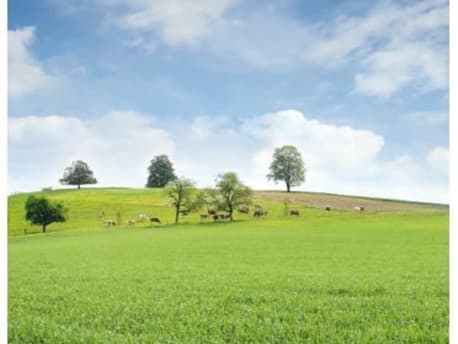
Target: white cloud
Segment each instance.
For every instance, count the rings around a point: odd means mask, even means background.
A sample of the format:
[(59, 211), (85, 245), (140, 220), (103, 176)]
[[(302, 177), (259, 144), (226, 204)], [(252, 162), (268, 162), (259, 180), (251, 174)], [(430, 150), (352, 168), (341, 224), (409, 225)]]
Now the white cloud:
[(43, 69), (39, 62), (33, 56), (29, 49), (30, 45), (34, 42), (35, 27), (25, 27), (20, 29), (8, 31), (8, 91), (10, 97), (16, 97), (36, 91), (46, 86), (49, 82), (51, 78)]
[(234, 131), (231, 127), (231, 122), (229, 118), (225, 117), (216, 117), (202, 116), (198, 116), (193, 119), (190, 127), (191, 135), (194, 139), (200, 140), (209, 138), (210, 137), (214, 137), (229, 136), (236, 135)]
[[(361, 130), (346, 126), (338, 126), (307, 118), (301, 112), (293, 110), (286, 110), (253, 118), (245, 123), (243, 132), (250, 133), (260, 140), (261, 146), (253, 153), (251, 173), (249, 180), (250, 184), (260, 188), (277, 187), (266, 183), (265, 176), (269, 166), (274, 148), (286, 144), (293, 144), (300, 150), (305, 161), (307, 170), (306, 184), (298, 189), (305, 190), (387, 197), (428, 201), (448, 202), (448, 181), (441, 176), (436, 174), (429, 168), (410, 156), (402, 153), (388, 160), (382, 159), (381, 155), (384, 145), (384, 138), (377, 133), (367, 130)], [(283, 188), (283, 184), (278, 187)]]
[(149, 32), (158, 30), (163, 41), (170, 45), (187, 44), (196, 44), (200, 39), (208, 34), (216, 23), (223, 20), (224, 12), (234, 4), (235, 0), (199, 0), (193, 1), (170, 0), (166, 1), (146, 1), (137, 9), (120, 18), (123, 26), (129, 29)]
[(239, 123), (227, 120), (223, 117), (198, 117), (181, 121), (175, 120), (161, 122), (162, 130), (148, 116), (129, 111), (108, 113), (96, 119), (86, 119), (56, 116), (11, 118), (9, 128), (10, 192), (37, 189), (49, 185), (56, 185), (64, 169), (72, 160), (81, 159), (87, 161), (103, 186), (143, 186), (146, 179), (146, 167), (150, 159), (156, 154), (169, 154), (179, 175), (197, 180), (199, 186), (212, 186), (216, 175), (221, 172), (234, 171), (249, 185), (258, 189), (283, 189), (283, 185), (277, 185), (267, 181), (266, 176), (274, 149), (280, 145), (291, 144), (297, 146), (304, 158), (307, 170), (306, 184), (296, 190), (306, 190), (419, 200), (448, 202), (448, 177), (443, 173), (447, 165), (448, 151), (445, 147), (436, 147), (422, 161), (402, 152), (390, 159), (382, 158), (385, 140), (382, 136), (372, 131), (337, 125), (309, 118), (299, 111), (286, 110), (248, 118)]
[(106, 186), (117, 185), (143, 186), (146, 180), (146, 168), (149, 161), (153, 156), (161, 153), (170, 154), (174, 152), (174, 143), (166, 131), (156, 128), (154, 123), (146, 117), (134, 112), (112, 112), (95, 119), (86, 120), (74, 117), (51, 116), (41, 117), (10, 117), (9, 122), (9, 166), (12, 179), (9, 184), (9, 189), (13, 192), (39, 188), (49, 185), (57, 186), (64, 169), (68, 165), (74, 160), (80, 159), (88, 162), (100, 184)]
[(447, 112), (422, 111), (420, 112), (412, 112), (407, 114), (406, 117), (409, 120), (415, 123), (415, 124), (428, 126), (433, 125), (438, 125), (447, 124), (449, 119), (449, 113)]
[(350, 62), (356, 62), (363, 70), (355, 75), (355, 92), (383, 98), (387, 98), (408, 86), (413, 86), (428, 90), (434, 89), (445, 90), (448, 86), (448, 2), (443, 0), (424, 0), (414, 3), (401, 5), (393, 1), (381, 1), (364, 16), (349, 16), (341, 15), (332, 23), (323, 23), (315, 29), (317, 39), (307, 51), (305, 56), (307, 60), (329, 67), (334, 67)]
[(440, 146), (437, 146), (430, 151), (427, 156), (427, 159), (429, 163), (433, 168), (441, 171), (444, 173), (448, 174), (449, 162), (449, 152), (448, 148)]

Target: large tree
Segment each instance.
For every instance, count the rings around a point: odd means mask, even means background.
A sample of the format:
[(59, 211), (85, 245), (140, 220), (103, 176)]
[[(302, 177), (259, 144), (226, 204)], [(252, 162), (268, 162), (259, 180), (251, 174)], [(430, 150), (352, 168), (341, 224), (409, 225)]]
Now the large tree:
[(168, 183), (177, 179), (174, 170), (173, 166), (167, 155), (159, 155), (152, 159), (148, 168), (148, 175), (146, 187), (164, 187)]
[(56, 202), (52, 203), (44, 197), (36, 197), (32, 195), (27, 198), (25, 205), (25, 218), (33, 224), (38, 224), (42, 226), (42, 230), (45, 234), (47, 225), (56, 222), (65, 222), (67, 210), (62, 203)]
[(239, 179), (236, 173), (230, 172), (218, 175), (216, 182), (216, 193), (214, 193), (214, 201), (219, 209), (226, 210), (229, 214), (231, 222), (233, 219), (233, 212), (238, 206), (251, 203), (252, 191), (249, 187), (243, 184)]
[(65, 169), (63, 178), (58, 181), (64, 185), (76, 185), (79, 190), (81, 185), (90, 184), (96, 184), (97, 182), (93, 175), (93, 171), (91, 170), (86, 162), (79, 160), (73, 161), (72, 165)]
[(165, 194), (168, 198), (171, 204), (175, 209), (175, 223), (178, 224), (179, 222), (180, 214), (187, 212), (191, 212), (196, 210), (200, 208), (203, 204), (203, 194), (196, 187), (194, 182), (188, 179), (180, 178), (170, 182), (165, 186), (164, 191)]
[(267, 176), (268, 179), (276, 182), (281, 181), (285, 181), (287, 192), (290, 192), (292, 186), (298, 186), (304, 182), (305, 182), (305, 172), (306, 172), (302, 158), (297, 148), (291, 145), (286, 145), (275, 149), (272, 161), (269, 168), (270, 172)]

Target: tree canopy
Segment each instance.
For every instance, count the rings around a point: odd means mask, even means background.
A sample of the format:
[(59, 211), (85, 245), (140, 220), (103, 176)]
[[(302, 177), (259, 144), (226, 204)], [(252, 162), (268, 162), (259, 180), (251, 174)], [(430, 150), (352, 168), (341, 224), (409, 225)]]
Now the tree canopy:
[(168, 183), (177, 179), (174, 170), (173, 165), (169, 159), (167, 155), (159, 155), (152, 159), (148, 168), (148, 176), (147, 180), (146, 187), (164, 187)]
[(236, 208), (241, 205), (251, 203), (252, 191), (249, 187), (243, 184), (239, 179), (236, 173), (230, 172), (218, 175), (216, 182), (216, 192), (213, 193), (214, 203), (216, 203), (217, 207), (228, 212), (230, 216), (230, 220), (233, 221), (233, 213)]
[(44, 197), (36, 197), (32, 195), (27, 198), (25, 205), (25, 218), (33, 224), (38, 224), (42, 226), (42, 231), (46, 233), (46, 227), (50, 224), (56, 222), (65, 222), (67, 210), (62, 203), (56, 202), (52, 203)]
[(81, 185), (88, 184), (96, 184), (97, 182), (93, 175), (93, 171), (91, 170), (86, 162), (79, 160), (73, 161), (72, 165), (65, 169), (63, 178), (58, 181), (64, 185), (76, 185), (79, 190)]
[(203, 193), (197, 189), (194, 182), (188, 179), (180, 178), (170, 182), (165, 186), (164, 190), (164, 194), (168, 197), (171, 204), (175, 209), (175, 223), (178, 224), (180, 216), (183, 212), (191, 212), (196, 210), (200, 208), (203, 204)]
[(276, 182), (281, 181), (285, 181), (287, 192), (290, 192), (291, 187), (301, 185), (305, 180), (305, 169), (303, 160), (301, 155), (295, 146), (290, 145), (286, 145), (275, 149), (272, 161), (269, 168), (270, 172), (267, 176), (268, 179)]

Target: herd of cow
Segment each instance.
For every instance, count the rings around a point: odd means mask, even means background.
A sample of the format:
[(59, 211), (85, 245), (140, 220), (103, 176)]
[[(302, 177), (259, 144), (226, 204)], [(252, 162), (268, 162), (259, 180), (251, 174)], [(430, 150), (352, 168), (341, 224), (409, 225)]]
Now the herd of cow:
[[(218, 213), (215, 208), (208, 208), (206, 213), (200, 214), (200, 218), (201, 222), (207, 219), (213, 219), (213, 221), (230, 220), (232, 215), (229, 213)], [(158, 217), (150, 217), (145, 214), (140, 214), (137, 221), (133, 219), (130, 219), (126, 222), (129, 226), (133, 225), (137, 222), (146, 222), (162, 224)], [(268, 215), (268, 211), (264, 209), (261, 205), (254, 205), (253, 217), (258, 218)], [(250, 215), (250, 208), (247, 206), (240, 206), (237, 210), (239, 214), (243, 214)], [(115, 220), (104, 220), (104, 226), (116, 226), (117, 224)], [(289, 210), (289, 215), (294, 216), (300, 216), (299, 210), (295, 209)], [(360, 206), (356, 206), (352, 209), (359, 212), (364, 212), (364, 207)], [(184, 216), (190, 215), (188, 210), (181, 210), (180, 214)], [(331, 211), (331, 207), (327, 205), (324, 209), (327, 211)]]

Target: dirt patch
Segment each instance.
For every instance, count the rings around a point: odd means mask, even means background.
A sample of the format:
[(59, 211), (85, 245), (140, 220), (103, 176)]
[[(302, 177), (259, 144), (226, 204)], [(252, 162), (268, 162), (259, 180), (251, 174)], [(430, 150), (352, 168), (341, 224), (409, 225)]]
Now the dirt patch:
[(448, 205), (414, 202), (370, 198), (320, 193), (296, 192), (292, 192), (288, 194), (284, 192), (270, 191), (257, 191), (254, 195), (258, 198), (275, 201), (282, 201), (287, 197), (293, 204), (300, 204), (306, 206), (325, 209), (327, 207), (339, 210), (355, 211), (353, 207), (364, 207), (364, 211), (370, 212), (411, 211), (430, 211), (432, 212), (448, 210)]

